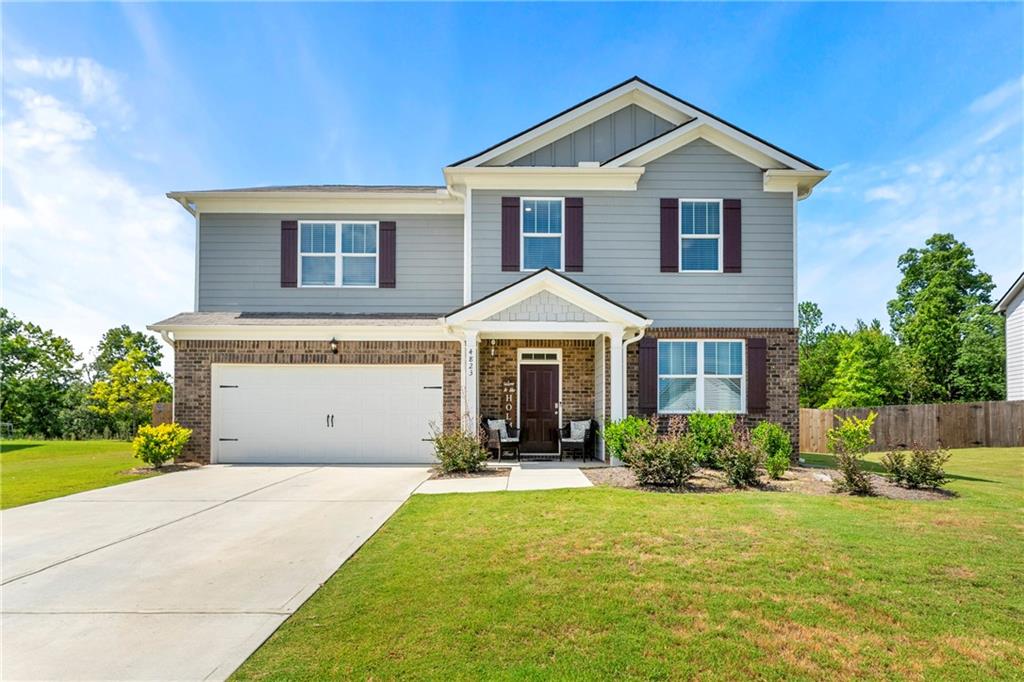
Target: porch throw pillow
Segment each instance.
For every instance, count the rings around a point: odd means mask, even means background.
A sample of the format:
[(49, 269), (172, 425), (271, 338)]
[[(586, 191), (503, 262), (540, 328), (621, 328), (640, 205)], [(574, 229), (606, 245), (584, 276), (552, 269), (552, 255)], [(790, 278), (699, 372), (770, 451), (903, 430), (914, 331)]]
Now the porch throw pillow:
[(505, 420), (488, 420), (488, 428), (492, 430), (497, 430), (499, 433), (499, 437), (503, 440), (508, 440), (508, 433)]
[(581, 441), (585, 437), (586, 431), (590, 424), (589, 420), (585, 420), (581, 421), (570, 421), (570, 439), (576, 441)]

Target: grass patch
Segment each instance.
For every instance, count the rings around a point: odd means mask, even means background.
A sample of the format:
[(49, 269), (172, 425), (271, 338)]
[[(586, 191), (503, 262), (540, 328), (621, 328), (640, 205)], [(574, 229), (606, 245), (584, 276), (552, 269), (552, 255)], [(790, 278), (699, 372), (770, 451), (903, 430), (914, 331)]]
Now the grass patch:
[(934, 502), (750, 492), (668, 495), (610, 488), (464, 495), (415, 496), (235, 673), (235, 679), (512, 679), (723, 678), (818, 679), (830, 677), (1011, 678), (1024, 667), (1024, 592), (1020, 587), (1024, 537), (1024, 449), (956, 450), (949, 464), (958, 498)]
[(118, 473), (142, 464), (133, 457), (130, 442), (101, 440), (79, 441), (51, 441), (5, 440), (0, 446), (0, 508), (8, 508), (138, 479), (152, 474), (126, 475)]

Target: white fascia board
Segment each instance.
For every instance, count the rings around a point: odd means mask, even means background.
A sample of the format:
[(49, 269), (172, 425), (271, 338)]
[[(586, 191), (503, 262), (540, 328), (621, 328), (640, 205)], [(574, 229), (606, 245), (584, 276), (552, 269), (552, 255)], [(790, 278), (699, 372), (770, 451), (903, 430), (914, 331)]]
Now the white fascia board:
[(830, 171), (800, 171), (788, 169), (770, 169), (765, 171), (763, 178), (763, 188), (765, 192), (795, 192), (798, 200), (802, 200), (809, 197), (814, 187), (829, 175)]
[(386, 326), (268, 325), (150, 325), (147, 329), (164, 334), (171, 334), (174, 340), (318, 340), (329, 341), (333, 338), (339, 341), (380, 340), (453, 340), (457, 339), (439, 321), (437, 325), (396, 326)]
[(368, 192), (364, 193), (330, 192), (226, 192), (168, 193), (168, 197), (184, 205), (188, 202), (195, 206), (196, 210), (208, 213), (334, 213), (403, 214), (442, 214), (461, 215), (463, 211), (463, 200), (443, 189), (436, 194)]
[(694, 116), (673, 100), (639, 83), (632, 82), (626, 84), (508, 141), (495, 148), (482, 153), (462, 163), (460, 168), (481, 166), (485, 164), (501, 165), (508, 163), (588, 125), (631, 104), (636, 104), (667, 120), (675, 126)]
[(1022, 273), (1010, 288), (999, 300), (994, 307), (995, 312), (1004, 313), (1018, 296), (1024, 293), (1024, 273)]
[(460, 329), (471, 330), (489, 338), (578, 338), (591, 339), (604, 334), (610, 335), (621, 334), (622, 326), (617, 324), (596, 322), (561, 322), (483, 321), (481, 322), (470, 322), (459, 325)]
[(460, 167), (447, 167), (444, 172), (448, 186), (460, 184), (473, 189), (532, 190), (560, 190), (569, 191), (598, 190), (635, 191), (645, 168), (569, 167), (486, 167), (466, 168)]
[[(651, 325), (653, 321), (637, 315), (551, 272), (541, 272), (475, 304), (444, 318), (445, 323), (451, 326), (463, 326), (469, 323), (485, 322), (489, 317), (536, 294), (546, 291), (610, 323), (635, 327), (645, 327)], [(522, 322), (511, 322), (521, 328), (528, 323)], [(564, 326), (569, 323), (551, 323)]]

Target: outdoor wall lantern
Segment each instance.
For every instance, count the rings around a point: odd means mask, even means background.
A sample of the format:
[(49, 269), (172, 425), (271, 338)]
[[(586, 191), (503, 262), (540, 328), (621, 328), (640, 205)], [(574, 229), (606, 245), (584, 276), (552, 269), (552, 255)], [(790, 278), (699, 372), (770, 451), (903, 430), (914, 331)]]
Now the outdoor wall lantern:
[(490, 342), (490, 353), (491, 357), (494, 357), (496, 353), (495, 347), (496, 343), (495, 339), (491, 339)]
[(329, 344), (330, 349), (333, 355), (337, 355), (339, 351), (338, 348), (338, 343), (336, 339), (332, 338)]

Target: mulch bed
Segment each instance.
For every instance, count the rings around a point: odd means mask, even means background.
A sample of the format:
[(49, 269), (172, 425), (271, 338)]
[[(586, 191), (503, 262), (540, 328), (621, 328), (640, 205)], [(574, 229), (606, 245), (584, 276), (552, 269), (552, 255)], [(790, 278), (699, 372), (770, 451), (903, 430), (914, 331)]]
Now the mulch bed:
[(164, 465), (158, 469), (148, 466), (137, 467), (119, 472), (120, 475), (131, 476), (160, 473), (159, 474), (171, 473), (193, 469), (203, 466), (197, 463), (181, 463), (179, 464), (168, 464)]
[(511, 469), (507, 467), (487, 467), (476, 472), (468, 473), (461, 472), (445, 473), (437, 469), (432, 469), (430, 479), (454, 479), (477, 478), (508, 477), (510, 473)]
[[(684, 492), (701, 493), (732, 492), (738, 489), (729, 484), (722, 471), (702, 468), (681, 487), (643, 486), (638, 483), (632, 471), (626, 467), (581, 468), (584, 474), (593, 484), (657, 492), (680, 493)], [(824, 468), (796, 466), (790, 468), (779, 480), (770, 480), (762, 476), (760, 486), (749, 489), (771, 492), (793, 492), (815, 495), (834, 495), (832, 481), (840, 476), (836, 470)], [(876, 496), (902, 500), (944, 500), (956, 497), (955, 493), (945, 490), (919, 489), (908, 489), (897, 486), (878, 474), (869, 474), (875, 489)]]

